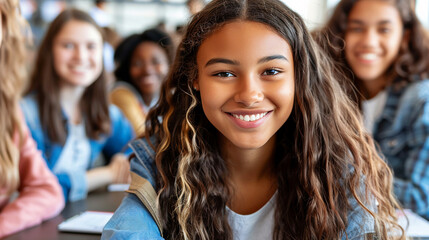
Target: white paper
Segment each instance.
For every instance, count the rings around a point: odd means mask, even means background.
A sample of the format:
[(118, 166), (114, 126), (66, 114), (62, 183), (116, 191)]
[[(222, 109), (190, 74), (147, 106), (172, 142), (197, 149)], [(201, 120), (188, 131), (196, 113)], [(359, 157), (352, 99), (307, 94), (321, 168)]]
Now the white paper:
[(112, 184), (108, 185), (108, 188), (107, 188), (109, 192), (121, 192), (125, 191), (129, 189), (129, 185), (131, 184)]
[(104, 227), (108, 221), (109, 221), (113, 214), (113, 212), (87, 211), (72, 217), (64, 221), (58, 225), (58, 230), (63, 231), (69, 232), (90, 233), (99, 233), (101, 234)]
[(409, 209), (404, 209), (405, 214), (408, 219), (408, 230), (407, 227), (407, 221), (404, 215), (399, 211), (397, 211), (399, 224), (406, 230), (406, 233), (408, 237), (418, 238), (419, 237), (429, 237), (429, 221), (421, 217)]

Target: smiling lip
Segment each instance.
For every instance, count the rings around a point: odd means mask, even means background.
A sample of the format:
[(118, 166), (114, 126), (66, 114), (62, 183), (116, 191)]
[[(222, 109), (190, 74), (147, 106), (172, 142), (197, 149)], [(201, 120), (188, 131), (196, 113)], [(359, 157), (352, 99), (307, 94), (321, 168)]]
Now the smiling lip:
[(263, 111), (265, 112), (249, 113), (227, 113), (228, 115), (232, 120), (235, 124), (242, 128), (250, 129), (251, 128), (256, 128), (263, 124), (270, 115), (271, 115), (272, 111)]
[(69, 68), (71, 73), (73, 74), (82, 75), (86, 73), (88, 71), (89, 67), (85, 66), (72, 66)]
[(360, 62), (366, 63), (370, 64), (368, 63), (373, 63), (377, 60), (378, 56), (376, 53), (359, 53), (361, 54), (357, 54), (357, 57)]
[(151, 85), (156, 84), (157, 80), (154, 76), (144, 76), (139, 78), (139, 82), (144, 85)]

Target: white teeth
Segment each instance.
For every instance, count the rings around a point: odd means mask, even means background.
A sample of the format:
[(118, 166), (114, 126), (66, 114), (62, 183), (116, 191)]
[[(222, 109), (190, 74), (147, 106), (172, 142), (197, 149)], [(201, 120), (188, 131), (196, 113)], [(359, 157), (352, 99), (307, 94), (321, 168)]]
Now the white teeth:
[(75, 66), (70, 68), (73, 70), (76, 71), (83, 71), (87, 69), (85, 66)]
[(365, 60), (370, 60), (368, 61), (372, 60), (375, 60), (377, 58), (377, 54), (373, 53), (368, 53), (364, 54), (360, 54), (360, 58), (364, 59)]
[(267, 113), (267, 112), (258, 114), (254, 115), (256, 114), (248, 115), (244, 115), (244, 116), (242, 115), (232, 114), (235, 118), (245, 121), (249, 122), (258, 120), (264, 117)]

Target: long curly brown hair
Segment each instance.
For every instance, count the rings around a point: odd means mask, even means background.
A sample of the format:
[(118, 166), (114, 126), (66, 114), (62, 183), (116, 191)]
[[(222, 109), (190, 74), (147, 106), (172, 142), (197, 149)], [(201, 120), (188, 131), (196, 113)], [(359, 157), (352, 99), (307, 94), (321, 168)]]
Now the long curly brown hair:
[[(429, 77), (429, 41), (428, 34), (417, 17), (411, 0), (380, 0), (392, 3), (397, 9), (400, 15), (404, 28), (404, 33), (407, 32), (409, 41), (405, 44), (401, 45), (397, 58), (388, 69), (386, 74), (393, 77), (400, 77), (409, 82), (427, 78)], [(335, 8), (331, 17), (323, 27), (312, 32), (317, 41), (331, 57), (341, 69), (348, 80), (352, 81), (352, 85), (344, 84), (344, 86), (351, 94), (354, 101), (359, 105), (364, 96), (360, 93), (364, 92), (359, 81), (350, 69), (345, 57), (345, 44), (344, 40), (347, 27), (347, 22), (349, 14), (354, 6), (360, 0), (342, 0)]]
[(19, 0), (2, 0), (0, 3), (0, 15), (2, 23), (2, 32), (3, 38), (0, 44), (0, 188), (6, 189), (8, 194), (15, 191), (19, 184), (19, 173), (18, 169), (19, 159), (19, 147), (13, 142), (13, 138), (15, 131), (21, 132), (20, 127), (20, 119), (18, 109), (18, 101), (21, 95), (26, 70), (25, 67), (25, 37), (23, 33), (29, 29), (27, 24), (19, 12)]
[[(228, 169), (220, 154), (218, 132), (204, 115), (199, 94), (193, 87), (193, 83), (198, 77), (196, 58), (200, 46), (207, 37), (226, 23), (239, 20), (258, 22), (269, 26), (286, 40), (292, 48), (296, 89), (293, 109), (290, 117), (277, 133), (274, 163), (278, 184), (278, 193), (276, 197), (274, 239), (338, 239), (345, 235), (349, 220), (347, 215), (350, 210), (349, 197), (354, 198), (362, 209), (375, 220), (376, 235), (379, 239), (404, 238), (390, 233), (391, 228), (402, 230), (396, 223), (395, 208), (399, 206), (392, 193), (392, 174), (387, 165), (377, 154), (372, 140), (362, 127), (360, 116), (339, 85), (335, 69), (331, 68), (331, 60), (322, 54), (312, 39), (301, 17), (277, 0), (213, 0), (202, 11), (195, 15), (187, 27), (186, 33), (179, 47), (167, 80), (163, 86), (159, 104), (149, 114), (146, 126), (148, 130), (146, 136), (155, 136), (156, 163), (159, 173), (157, 177), (158, 201), (166, 239), (233, 239), (233, 234), (228, 222), (226, 207), (231, 195)], [(375, 197), (379, 204), (376, 210), (370, 210)]]

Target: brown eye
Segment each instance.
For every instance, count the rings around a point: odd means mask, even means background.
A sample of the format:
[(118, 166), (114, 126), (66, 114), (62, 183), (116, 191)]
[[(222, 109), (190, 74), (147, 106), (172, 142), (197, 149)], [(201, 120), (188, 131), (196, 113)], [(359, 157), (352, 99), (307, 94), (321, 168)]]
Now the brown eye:
[(230, 77), (234, 77), (234, 75), (232, 73), (228, 72), (219, 72), (212, 75), (214, 76), (224, 78)]
[(280, 73), (280, 71), (275, 69), (269, 69), (265, 71), (264, 71), (262, 75), (276, 75)]
[(347, 32), (358, 33), (359, 33), (363, 32), (363, 28), (361, 27), (349, 27), (348, 29), (347, 27)]
[(64, 48), (69, 49), (73, 49), (74, 48), (74, 44), (70, 43), (64, 43), (63, 46)]
[(132, 61), (132, 66), (135, 67), (141, 67), (143, 65), (141, 61), (134, 61), (133, 63)]
[(379, 31), (381, 33), (389, 33), (390, 31), (390, 29), (386, 27), (382, 28), (380, 28)]

